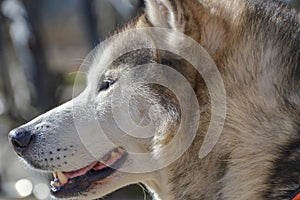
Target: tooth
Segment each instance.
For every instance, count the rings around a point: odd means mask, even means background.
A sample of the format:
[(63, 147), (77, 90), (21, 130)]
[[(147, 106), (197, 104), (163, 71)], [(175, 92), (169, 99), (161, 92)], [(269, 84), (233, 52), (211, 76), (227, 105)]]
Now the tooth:
[(105, 164), (105, 161), (102, 159), (101, 159), (98, 161), (102, 164)]
[(57, 178), (57, 172), (52, 172), (54, 178)]
[(114, 157), (118, 154), (116, 152), (112, 151), (111, 153), (111, 157)]
[(62, 185), (66, 184), (68, 182), (68, 178), (61, 172), (57, 172), (58, 177), (59, 181)]
[(118, 152), (123, 153), (124, 153), (125, 150), (121, 147), (119, 147), (117, 148)]

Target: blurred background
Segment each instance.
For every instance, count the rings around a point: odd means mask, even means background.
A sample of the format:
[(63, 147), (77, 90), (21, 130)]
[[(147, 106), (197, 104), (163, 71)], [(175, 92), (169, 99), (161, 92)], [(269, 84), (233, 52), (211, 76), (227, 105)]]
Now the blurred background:
[[(8, 144), (7, 137), (9, 130), (58, 105), (72, 98), (73, 84), (78, 70), (84, 59), (93, 48), (125, 23), (138, 15), (143, 9), (143, 0), (0, 0), (0, 199), (49, 199), (49, 177), (29, 170), (22, 164)], [(119, 199), (124, 200), (139, 200), (150, 199), (148, 194), (141, 184), (122, 189), (104, 199), (109, 200)], [(296, 9), (300, 9), (300, 0), (292, 0), (288, 3)], [(84, 87), (84, 80), (81, 85)]]

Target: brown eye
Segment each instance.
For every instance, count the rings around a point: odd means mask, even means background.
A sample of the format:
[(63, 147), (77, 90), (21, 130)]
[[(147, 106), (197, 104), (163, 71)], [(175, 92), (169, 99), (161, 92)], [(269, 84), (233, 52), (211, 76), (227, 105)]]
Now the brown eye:
[(100, 84), (98, 88), (98, 92), (100, 92), (108, 89), (115, 81), (111, 79), (105, 79), (107, 80), (103, 80)]

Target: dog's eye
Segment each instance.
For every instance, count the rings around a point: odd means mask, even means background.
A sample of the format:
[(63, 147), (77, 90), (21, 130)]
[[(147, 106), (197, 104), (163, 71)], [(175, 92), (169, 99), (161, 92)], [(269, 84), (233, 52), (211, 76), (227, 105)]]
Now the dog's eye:
[(115, 81), (111, 79), (106, 79), (104, 80), (100, 83), (98, 88), (98, 92), (106, 90), (112, 85)]

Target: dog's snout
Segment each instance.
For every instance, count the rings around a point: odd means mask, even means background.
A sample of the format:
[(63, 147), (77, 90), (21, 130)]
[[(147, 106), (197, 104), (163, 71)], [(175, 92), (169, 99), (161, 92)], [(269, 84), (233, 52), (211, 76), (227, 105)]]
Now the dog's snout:
[(9, 139), (13, 146), (15, 151), (19, 154), (21, 154), (25, 152), (28, 148), (33, 139), (33, 133), (32, 135), (31, 131), (28, 131), (22, 128), (18, 128), (13, 130), (9, 133)]

